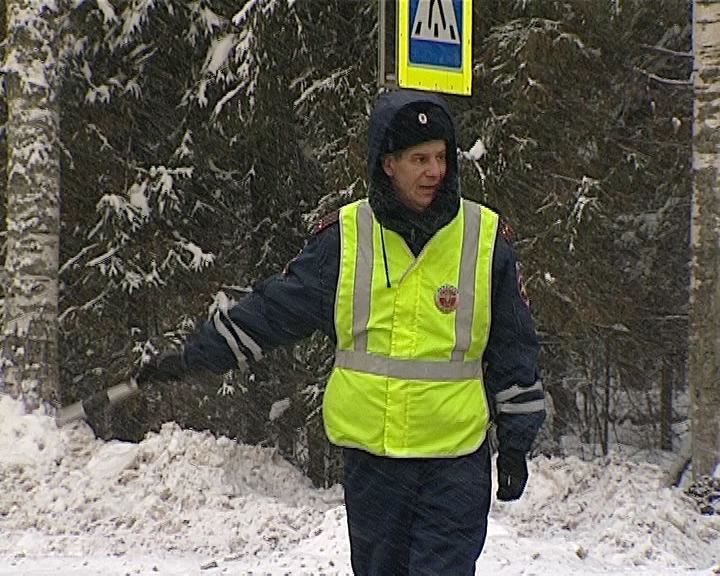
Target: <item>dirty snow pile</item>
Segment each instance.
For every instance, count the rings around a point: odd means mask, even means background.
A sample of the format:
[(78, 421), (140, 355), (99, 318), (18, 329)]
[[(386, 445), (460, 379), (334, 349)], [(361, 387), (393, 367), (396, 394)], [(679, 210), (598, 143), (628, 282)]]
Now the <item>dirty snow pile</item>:
[(670, 566), (707, 566), (720, 559), (720, 516), (706, 517), (700, 514), (695, 503), (681, 491), (663, 486), (664, 475), (661, 469), (652, 464), (632, 462), (617, 455), (591, 462), (584, 462), (576, 458), (558, 459), (544, 459), (534, 462), (531, 490), (515, 506), (503, 508), (503, 521), (515, 527), (519, 537), (566, 538), (576, 542), (578, 557), (595, 556), (611, 564), (643, 566), (659, 563)]
[[(18, 402), (0, 394), (0, 575), (48, 576), (133, 575), (343, 575), (351, 573), (341, 488), (319, 490), (271, 449), (246, 446), (205, 433), (183, 430), (170, 422), (138, 444), (98, 440), (82, 422), (59, 430), (52, 419), (39, 412), (26, 414)], [(681, 491), (662, 487), (662, 471), (652, 464), (634, 463), (619, 457), (589, 463), (576, 459), (534, 459), (531, 463), (531, 480), (525, 496), (518, 503), (493, 503), (487, 548), (478, 562), (478, 574), (518, 575), (523, 574), (604, 574), (703, 575), (720, 574), (720, 516), (703, 516)]]

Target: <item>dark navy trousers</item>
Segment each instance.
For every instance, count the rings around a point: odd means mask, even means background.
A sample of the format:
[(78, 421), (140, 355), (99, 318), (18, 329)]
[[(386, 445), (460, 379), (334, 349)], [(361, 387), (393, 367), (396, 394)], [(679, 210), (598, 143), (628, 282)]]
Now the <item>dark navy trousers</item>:
[(475, 563), (482, 550), (486, 536), (491, 495), (490, 456), (487, 440), (476, 453), (456, 458), (411, 459), (379, 457), (357, 449), (344, 449), (344, 489), (351, 549), (351, 562), (355, 576), (474, 576)]

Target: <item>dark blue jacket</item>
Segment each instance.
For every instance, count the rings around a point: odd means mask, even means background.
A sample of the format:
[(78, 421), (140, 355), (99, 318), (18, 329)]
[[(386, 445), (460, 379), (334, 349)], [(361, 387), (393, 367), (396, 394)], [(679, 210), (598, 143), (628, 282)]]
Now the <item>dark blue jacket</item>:
[[(189, 369), (206, 369), (220, 373), (236, 368), (243, 357), (251, 361), (260, 360), (263, 351), (300, 340), (319, 330), (335, 341), (334, 306), (340, 259), (339, 223), (331, 216), (318, 225), (301, 252), (280, 272), (259, 283), (235, 305), (206, 323), (185, 343), (184, 358)], [(485, 380), (496, 423), (500, 450), (528, 451), (544, 419), (543, 396), (537, 364), (539, 347), (531, 314), (519, 279), (515, 254), (506, 237), (497, 233), (492, 272), (491, 327), (485, 355)], [(445, 101), (430, 94), (401, 91), (382, 96), (370, 119), (369, 136), (369, 201), (381, 224), (400, 233), (416, 255), (436, 230), (446, 224), (457, 212), (460, 200), (455, 140), (448, 138), (448, 170), (442, 190), (422, 220), (399, 204), (380, 166), (385, 136), (385, 127), (400, 107), (416, 103), (440, 106), (450, 116)]]

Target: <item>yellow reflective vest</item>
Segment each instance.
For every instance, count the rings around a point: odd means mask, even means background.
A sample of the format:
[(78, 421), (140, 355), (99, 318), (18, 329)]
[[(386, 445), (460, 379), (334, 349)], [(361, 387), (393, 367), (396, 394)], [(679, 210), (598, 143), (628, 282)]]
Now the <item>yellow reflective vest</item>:
[(340, 214), (341, 255), (335, 307), (336, 348), (335, 363), (324, 395), (323, 414), (327, 437), (336, 445), (360, 448), (375, 454), (396, 457), (426, 457), (457, 456), (474, 452), (484, 441), (489, 423), (489, 411), (482, 379), (482, 360), (490, 328), (491, 273), (498, 219), (496, 212), (464, 199), (455, 218), (433, 236), (416, 258), (400, 235), (379, 225), (366, 199), (342, 207)]

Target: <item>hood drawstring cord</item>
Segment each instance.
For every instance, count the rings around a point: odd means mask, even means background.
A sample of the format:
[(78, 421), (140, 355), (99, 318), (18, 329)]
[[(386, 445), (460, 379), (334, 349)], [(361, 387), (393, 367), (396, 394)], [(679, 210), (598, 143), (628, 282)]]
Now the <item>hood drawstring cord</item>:
[(391, 288), (391, 284), (389, 276), (389, 270), (387, 257), (384, 236), (384, 227), (380, 224), (381, 236), (381, 240), (383, 256), (384, 265), (386, 278), (386, 284), (387, 288)]

